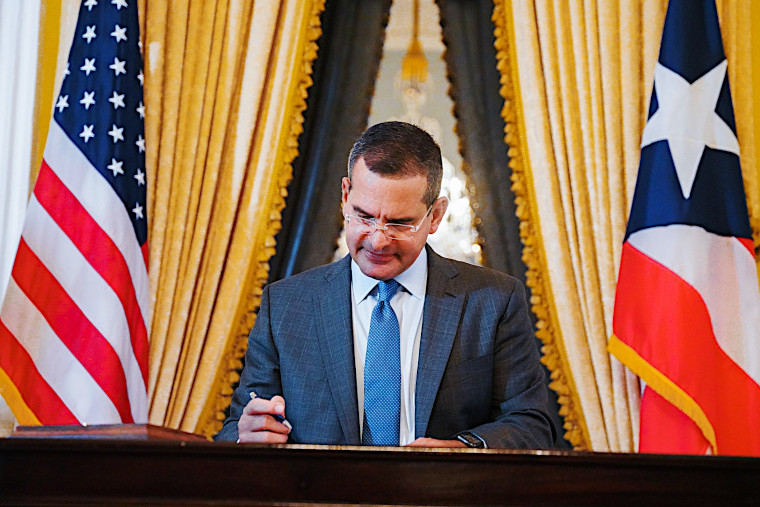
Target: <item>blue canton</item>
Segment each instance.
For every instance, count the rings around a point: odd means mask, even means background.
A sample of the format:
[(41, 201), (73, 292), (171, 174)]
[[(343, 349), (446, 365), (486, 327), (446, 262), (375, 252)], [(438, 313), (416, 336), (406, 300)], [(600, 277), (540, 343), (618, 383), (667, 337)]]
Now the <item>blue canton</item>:
[(81, 6), (73, 44), (69, 55), (68, 66), (55, 107), (54, 119), (119, 196), (129, 214), (139, 244), (144, 245), (147, 239), (146, 188), (143, 84), (143, 66), (140, 48), (136, 0), (131, 0), (131, 6), (124, 0), (85, 0)]

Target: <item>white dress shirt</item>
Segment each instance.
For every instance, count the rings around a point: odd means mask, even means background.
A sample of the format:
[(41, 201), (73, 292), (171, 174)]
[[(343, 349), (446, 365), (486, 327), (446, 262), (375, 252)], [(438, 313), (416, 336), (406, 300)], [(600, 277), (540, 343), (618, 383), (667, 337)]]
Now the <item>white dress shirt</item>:
[[(415, 391), (423, 312), (427, 278), (427, 251), (423, 248), (419, 256), (409, 268), (394, 278), (401, 286), (391, 300), (390, 304), (398, 319), (400, 332), (401, 388), (400, 409), (400, 430), (399, 441), (400, 445), (405, 445), (415, 440)], [(378, 281), (363, 274), (357, 264), (352, 259), (351, 263), (352, 277), (352, 315), (355, 364), (360, 430), (363, 431), (364, 375), (365, 358), (372, 312), (378, 301), (377, 288)]]

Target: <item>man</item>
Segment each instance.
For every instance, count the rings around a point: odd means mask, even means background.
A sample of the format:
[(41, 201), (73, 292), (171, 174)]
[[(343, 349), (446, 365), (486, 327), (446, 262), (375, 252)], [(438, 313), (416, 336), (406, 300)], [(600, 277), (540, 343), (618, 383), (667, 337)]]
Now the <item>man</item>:
[(545, 375), (540, 365), (522, 284), (506, 274), (440, 257), (426, 243), (427, 236), (438, 229), (449, 202), (439, 195), (442, 175), (441, 151), (433, 139), (419, 128), (402, 122), (386, 122), (367, 129), (352, 147), (347, 175), (342, 182), (342, 199), (349, 256), (335, 263), (313, 269), (265, 287), (257, 320), (251, 333), (240, 383), (233, 396), (230, 415), (216, 439), (244, 442), (397, 445), (436, 447), (481, 447), (550, 448), (554, 442), (554, 429), (548, 415)]

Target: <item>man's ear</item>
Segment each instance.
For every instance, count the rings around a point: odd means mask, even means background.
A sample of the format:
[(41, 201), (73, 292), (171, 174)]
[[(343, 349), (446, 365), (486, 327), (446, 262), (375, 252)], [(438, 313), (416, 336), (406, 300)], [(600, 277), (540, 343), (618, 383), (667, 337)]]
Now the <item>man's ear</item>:
[(449, 203), (448, 198), (441, 196), (434, 203), (431, 212), (432, 217), (431, 221), (430, 234), (435, 233), (443, 219)]
[(342, 203), (344, 207), (346, 204), (350, 187), (350, 181), (348, 177), (343, 177), (342, 180)]

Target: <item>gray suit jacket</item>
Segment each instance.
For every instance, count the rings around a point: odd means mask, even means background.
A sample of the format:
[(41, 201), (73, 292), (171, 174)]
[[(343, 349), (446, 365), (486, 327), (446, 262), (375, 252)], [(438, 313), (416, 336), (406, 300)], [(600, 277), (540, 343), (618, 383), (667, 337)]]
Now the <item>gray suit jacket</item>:
[[(466, 429), (482, 437), (489, 447), (531, 448), (552, 448), (555, 430), (548, 415), (546, 377), (540, 365), (522, 283), (503, 273), (443, 258), (428, 248), (429, 265), (416, 386), (415, 435), (448, 440)], [(352, 330), (350, 256), (339, 261), (304, 272), (265, 287), (256, 323), (251, 332), (239, 387), (234, 392), (229, 415), (216, 439), (234, 441), (238, 438), (237, 422), (252, 390), (265, 399), (280, 394), (286, 401), (286, 416), (293, 426), (289, 442), (358, 445), (360, 441)]]

